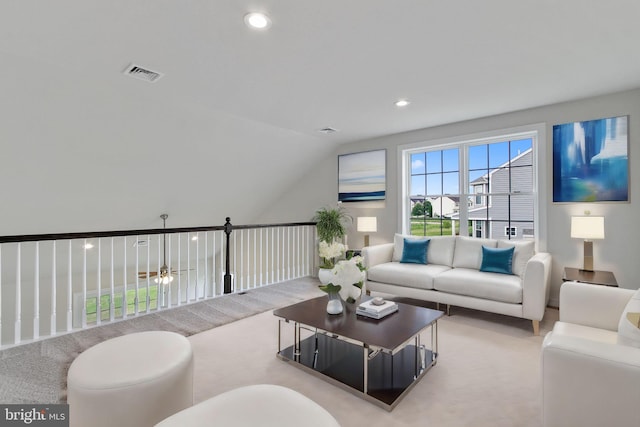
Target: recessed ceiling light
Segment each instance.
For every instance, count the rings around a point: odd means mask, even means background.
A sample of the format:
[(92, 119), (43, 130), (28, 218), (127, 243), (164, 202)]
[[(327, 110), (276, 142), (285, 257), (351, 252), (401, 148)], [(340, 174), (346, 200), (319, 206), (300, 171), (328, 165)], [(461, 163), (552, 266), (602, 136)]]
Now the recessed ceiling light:
[(395, 102), (395, 106), (400, 107), (405, 107), (409, 105), (410, 103), (411, 102), (405, 99), (401, 99)]
[(85, 248), (83, 249), (91, 249), (95, 246), (91, 243), (85, 243), (83, 247)]
[(198, 240), (198, 236), (197, 235), (193, 235), (191, 238), (192, 241), (196, 241)]
[(271, 20), (266, 14), (258, 12), (252, 12), (244, 15), (244, 20), (245, 24), (251, 28), (258, 29), (265, 29), (269, 28), (271, 24)]

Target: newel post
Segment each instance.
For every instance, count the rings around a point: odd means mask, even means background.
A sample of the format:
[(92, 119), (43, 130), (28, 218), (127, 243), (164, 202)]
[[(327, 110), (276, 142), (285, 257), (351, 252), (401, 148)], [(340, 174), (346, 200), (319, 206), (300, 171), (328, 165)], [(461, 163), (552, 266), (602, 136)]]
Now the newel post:
[(230, 236), (233, 230), (233, 227), (230, 221), (230, 217), (226, 217), (226, 222), (224, 226), (224, 231), (226, 235), (226, 253), (225, 262), (226, 260), (224, 279), (224, 293), (227, 294), (232, 292), (232, 283), (230, 271)]

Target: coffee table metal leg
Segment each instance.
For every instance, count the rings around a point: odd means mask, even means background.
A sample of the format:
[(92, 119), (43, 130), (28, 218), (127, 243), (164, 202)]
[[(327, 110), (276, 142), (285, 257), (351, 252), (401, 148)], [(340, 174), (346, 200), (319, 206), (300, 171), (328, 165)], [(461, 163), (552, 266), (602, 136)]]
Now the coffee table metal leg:
[(415, 367), (414, 375), (414, 379), (415, 381), (420, 373), (420, 370), (418, 362), (419, 357), (420, 345), (420, 334), (418, 334), (414, 339), (414, 345), (415, 349), (414, 354), (414, 369)]
[(314, 353), (312, 365), (315, 370), (317, 367), (317, 363), (319, 350), (318, 341), (318, 330), (316, 327), (314, 337)]
[(294, 351), (293, 356), (295, 361), (299, 361), (300, 359), (300, 323), (296, 322), (294, 324)]
[(278, 321), (278, 354), (280, 354), (281, 350), (281, 327), (282, 321), (280, 318)]
[[(431, 340), (432, 358), (432, 362), (434, 366), (437, 362), (438, 346), (438, 324), (437, 320), (432, 324), (431, 331)], [(434, 342), (434, 329), (435, 331), (435, 345)]]
[(368, 344), (364, 343), (363, 346), (363, 392), (364, 394), (368, 394), (368, 368), (369, 352), (369, 348)]

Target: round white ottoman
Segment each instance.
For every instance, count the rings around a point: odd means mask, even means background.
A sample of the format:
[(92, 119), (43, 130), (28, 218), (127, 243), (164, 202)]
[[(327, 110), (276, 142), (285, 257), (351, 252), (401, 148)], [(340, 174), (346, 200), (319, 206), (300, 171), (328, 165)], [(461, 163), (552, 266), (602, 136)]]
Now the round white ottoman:
[(220, 394), (173, 415), (156, 425), (156, 427), (194, 427), (209, 426), (242, 427), (246, 426), (275, 427), (339, 427), (338, 423), (330, 413), (312, 400), (293, 390), (281, 386), (265, 384), (242, 387)]
[(67, 379), (70, 426), (75, 427), (142, 427), (151, 426), (173, 414), (193, 404), (193, 356), (190, 342), (183, 336), (173, 332), (157, 331), (150, 331), (130, 334), (107, 340), (90, 348), (79, 355), (70, 366)]

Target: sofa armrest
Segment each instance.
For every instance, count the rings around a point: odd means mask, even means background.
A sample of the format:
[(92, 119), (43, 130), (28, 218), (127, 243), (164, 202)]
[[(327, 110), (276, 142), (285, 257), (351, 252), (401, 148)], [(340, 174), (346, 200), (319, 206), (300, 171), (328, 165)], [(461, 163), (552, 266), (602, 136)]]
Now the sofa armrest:
[(618, 323), (626, 305), (633, 294), (634, 290), (575, 282), (566, 282), (561, 285), (560, 292), (560, 304), (559, 321), (615, 331), (618, 331)]
[(530, 258), (525, 267), (522, 281), (523, 289), (523, 317), (530, 320), (538, 321), (542, 319), (549, 299), (551, 260), (551, 254), (542, 252), (536, 254)]
[(367, 269), (376, 265), (392, 261), (394, 247), (394, 243), (386, 243), (377, 245), (364, 247), (362, 250), (362, 255), (364, 259), (364, 264)]
[(609, 425), (613, 422), (616, 426), (627, 427), (640, 425), (640, 412), (637, 406), (640, 399), (640, 349), (627, 346), (589, 340), (584, 338), (555, 334), (551, 332), (544, 339), (542, 353), (543, 425), (547, 427), (556, 426), (600, 426)]

